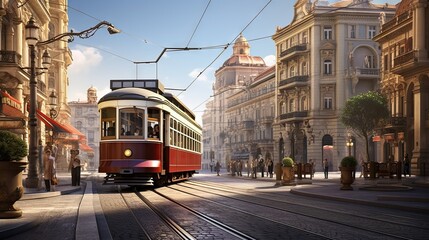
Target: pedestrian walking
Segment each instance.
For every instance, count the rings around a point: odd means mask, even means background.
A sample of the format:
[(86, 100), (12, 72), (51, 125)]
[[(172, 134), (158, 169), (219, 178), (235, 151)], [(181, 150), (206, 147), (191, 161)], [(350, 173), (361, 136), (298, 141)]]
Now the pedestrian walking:
[(325, 179), (329, 179), (328, 178), (329, 164), (327, 158), (325, 158), (322, 163), (322, 164), (324, 171), (324, 175)]
[(274, 165), (272, 160), (270, 159), (269, 158), (268, 165), (268, 173), (271, 179), (272, 177), (273, 179), (273, 173)]
[(311, 172), (312, 170), (311, 177), (314, 178), (315, 170), (315, 163), (313, 159), (310, 159), (309, 162), (311, 165), (311, 170), (312, 168)]
[(245, 166), (247, 170), (247, 177), (251, 176), (250, 175), (251, 169), (251, 161), (248, 159), (246, 162)]
[(242, 176), (242, 173), (243, 165), (241, 160), (238, 160), (237, 168), (238, 172), (237, 171), (238, 176)]
[(405, 178), (407, 174), (411, 177), (410, 168), (410, 162), (408, 154), (405, 154), (404, 161), (404, 163), (403, 172)]
[(210, 161), (210, 171), (213, 172), (214, 162), (212, 161)]
[(73, 149), (70, 151), (71, 156), (69, 164), (69, 171), (71, 171), (72, 182), (72, 186), (80, 186), (81, 165), (81, 162), (79, 156), (79, 150)]
[(215, 170), (217, 174), (217, 176), (220, 176), (220, 173), (219, 175), (221, 166), (219, 161), (217, 161), (215, 166)]
[(52, 155), (52, 150), (49, 148), (45, 148), (43, 159), (44, 167), (44, 175), (45, 188), (47, 192), (50, 192), (51, 190), (51, 183), (53, 176), (54, 178), (55, 170), (54, 165), (55, 159)]

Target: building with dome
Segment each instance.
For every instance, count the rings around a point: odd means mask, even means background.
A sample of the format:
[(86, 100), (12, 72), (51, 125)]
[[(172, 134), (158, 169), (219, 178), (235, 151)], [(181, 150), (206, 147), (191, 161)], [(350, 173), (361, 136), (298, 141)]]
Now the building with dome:
[(381, 52), (381, 78), (380, 87), (383, 93), (388, 97), (391, 116), (388, 122), (382, 131), (383, 155), (393, 155), (395, 160), (402, 160), (407, 153), (411, 162), (411, 174), (425, 176), (429, 175), (429, 49), (429, 41), (428, 37), (429, 27), (429, 9), (427, 0), (404, 0), (397, 4), (397, 9), (393, 19), (383, 23), (380, 33), (374, 39), (380, 44)]
[[(204, 141), (203, 165), (208, 163), (211, 160), (221, 162), (222, 166), (225, 166), (231, 158), (233, 153), (229, 143), (230, 139), (236, 137), (231, 131), (232, 123), (238, 124), (248, 120), (253, 121), (256, 114), (256, 109), (251, 109), (236, 115), (228, 111), (230, 104), (230, 97), (241, 92), (249, 93), (248, 87), (253, 83), (258, 76), (268, 68), (262, 58), (258, 56), (250, 56), (250, 45), (244, 36), (240, 35), (236, 40), (233, 46), (233, 53), (214, 74), (216, 79), (213, 85), (213, 100), (209, 103), (203, 116), (203, 131), (207, 133), (211, 133), (208, 138), (205, 134)], [(249, 148), (254, 136), (253, 132), (239, 136), (241, 144), (236, 144), (238, 148)]]
[(97, 94), (97, 89), (91, 86), (87, 91), (87, 101), (73, 101), (68, 103), (71, 111), (71, 124), (80, 132), (86, 137), (79, 140), (79, 147), (81, 156), (82, 163), (84, 166), (84, 170), (96, 171), (98, 169), (99, 159), (99, 146), (100, 136), (99, 115), (97, 103), (98, 99)]
[[(353, 131), (346, 129), (339, 119), (340, 113), (348, 98), (372, 90), (377, 90), (380, 82), (379, 45), (371, 39), (380, 32), (380, 23), (392, 19), (395, 11), (395, 6), (386, 4), (374, 4), (370, 1), (354, 0), (345, 0), (332, 2), (324, 1), (296, 0), (294, 7), (294, 16), (292, 22), (284, 27), (278, 27), (273, 37), (276, 47), (276, 82), (277, 86), (276, 103), (276, 123), (274, 127), (274, 134), (277, 142), (284, 142), (283, 149), (276, 149), (274, 159), (281, 159), (280, 153), (291, 157), (297, 162), (306, 163), (311, 159), (316, 162), (316, 171), (322, 171), (321, 163), (324, 158), (328, 159), (330, 170), (337, 170), (341, 159), (350, 154), (359, 160), (366, 160), (365, 153), (365, 141), (357, 136)], [(380, 161), (385, 161), (384, 156), (378, 151), (381, 143), (371, 140), (370, 147), (371, 160)]]

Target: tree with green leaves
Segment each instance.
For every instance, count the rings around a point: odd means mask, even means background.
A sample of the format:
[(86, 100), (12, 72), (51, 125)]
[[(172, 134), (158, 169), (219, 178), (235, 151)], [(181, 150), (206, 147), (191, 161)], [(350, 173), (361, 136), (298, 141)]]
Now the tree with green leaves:
[(390, 115), (389, 111), (386, 97), (385, 97), (379, 93), (372, 91), (364, 93), (355, 96), (348, 99), (342, 111), (340, 119), (343, 124), (347, 127), (353, 129), (356, 134), (364, 138), (366, 143), (366, 149), (367, 161), (370, 161), (369, 150), (369, 138), (377, 127), (381, 125), (383, 121), (387, 119)]

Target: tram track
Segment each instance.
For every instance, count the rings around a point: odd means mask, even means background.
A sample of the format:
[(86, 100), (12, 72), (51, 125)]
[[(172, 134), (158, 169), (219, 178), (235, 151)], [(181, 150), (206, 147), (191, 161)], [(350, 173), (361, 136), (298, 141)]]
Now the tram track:
[[(234, 239), (252, 240), (256, 239), (248, 235), (222, 223), (208, 216), (186, 206), (173, 199), (154, 190), (146, 190), (142, 193), (138, 191), (133, 191), (129, 193), (124, 193), (118, 185), (118, 191), (132, 214), (133, 218), (138, 222), (141, 229), (145, 231), (147, 239), (158, 239), (158, 237), (153, 237), (154, 233), (146, 228), (142, 222), (135, 212), (136, 207), (136, 203), (130, 203), (135, 195), (141, 202), (140, 208), (149, 208), (162, 222), (166, 226), (176, 235), (171, 239), (179, 239), (190, 240), (201, 239), (197, 236), (194, 237), (186, 227), (182, 227), (180, 222), (171, 217), (169, 213), (156, 206), (157, 204), (152, 202), (154, 197), (147, 197), (146, 195), (154, 194), (168, 201), (168, 204), (174, 204), (187, 211), (201, 220), (213, 226), (216, 228), (216, 232), (223, 231), (235, 237)], [(197, 225), (201, 225), (198, 222)], [(206, 238), (200, 238), (205, 240)], [(152, 198), (152, 200), (148, 199)]]
[(416, 224), (416, 219), (408, 219), (408, 222), (404, 223), (404, 222), (392, 220), (399, 217), (395, 216), (389, 215), (389, 218), (375, 217), (369, 214), (361, 214), (354, 212), (352, 213), (346, 212), (343, 210), (337, 210), (330, 208), (307, 204), (300, 203), (295, 200), (299, 199), (294, 197), (293, 201), (287, 199), (289, 198), (284, 198), (281, 200), (277, 200), (278, 194), (277, 195), (270, 193), (259, 193), (256, 195), (253, 193), (251, 194), (244, 190), (234, 188), (230, 187), (226, 189), (224, 185), (217, 184), (210, 182), (206, 182), (202, 183), (195, 181), (189, 181), (185, 183), (188, 185), (192, 185), (201, 187), (205, 189), (209, 188), (216, 189), (223, 192), (237, 193), (259, 199), (263, 200), (267, 200), (280, 202), (291, 206), (307, 207), (323, 211), (327, 211), (344, 215), (351, 217), (360, 217), (367, 220), (367, 219), (376, 221), (380, 221), (386, 223), (394, 224), (396, 226), (410, 227), (415, 228), (419, 230), (429, 230), (429, 225), (426, 220), (419, 221), (419, 224)]
[[(268, 207), (269, 203), (261, 204), (254, 201), (248, 200), (244, 200), (240, 198), (228, 196), (224, 193), (218, 193), (207, 190), (208, 188), (212, 189), (213, 187), (205, 185), (198, 188), (193, 188), (197, 192), (205, 192), (211, 194), (240, 201), (245, 202), (249, 204), (257, 205), (285, 212), (315, 219), (326, 222), (330, 224), (335, 224), (344, 227), (349, 227), (354, 229), (358, 229), (364, 232), (368, 232), (372, 234), (376, 234), (383, 237), (388, 237), (394, 239), (413, 239), (407, 236), (401, 235), (396, 232), (392, 234), (388, 232), (369, 228), (369, 224), (362, 226), (357, 225), (334, 220), (335, 218), (330, 219), (325, 217), (320, 217), (320, 216), (336, 214), (343, 214), (342, 212), (338, 212), (330, 210), (317, 208), (313, 206), (306, 206), (304, 207), (325, 211), (325, 214), (304, 214), (296, 210), (295, 206), (300, 205), (295, 203), (289, 202), (282, 202), (285, 204), (292, 205), (292, 210), (288, 209), (269, 206)], [(188, 183), (172, 186), (169, 187), (178, 191), (198, 197), (202, 198), (200, 194), (194, 194), (189, 192), (189, 190), (177, 189), (181, 187), (190, 189), (193, 187), (185, 186), (190, 184)], [(374, 221), (378, 221), (374, 227), (380, 227), (387, 222), (377, 219), (378, 220), (371, 219)], [(365, 217), (357, 216), (353, 216), (356, 222), (356, 218), (363, 218), (359, 221), (367, 222)], [(393, 225), (397, 222), (390, 222), (391, 226), (389, 227), (392, 229), (396, 229), (399, 227)], [(257, 198), (253, 195), (247, 195), (246, 198)], [(237, 194), (238, 193), (228, 190), (229, 193)], [(350, 218), (353, 217), (349, 215), (346, 217)], [(345, 219), (344, 216), (339, 219)], [(223, 190), (218, 191), (225, 191), (225, 189), (221, 189)], [(229, 206), (222, 206), (225, 207), (231, 207)], [(238, 211), (235, 208), (234, 211)], [(416, 226), (410, 226), (414, 228)]]

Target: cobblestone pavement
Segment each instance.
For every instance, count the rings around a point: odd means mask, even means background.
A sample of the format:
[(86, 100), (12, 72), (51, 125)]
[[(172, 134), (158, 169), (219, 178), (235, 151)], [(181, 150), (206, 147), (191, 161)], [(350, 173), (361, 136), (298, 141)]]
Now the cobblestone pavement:
[[(14, 205), (23, 210), (23, 217), (16, 219), (0, 219), (0, 239), (73, 239), (145, 239), (146, 234), (138, 224), (146, 225), (155, 232), (163, 232), (157, 235), (150, 235), (154, 239), (176, 239), (176, 237), (163, 226), (156, 224), (155, 218), (151, 218), (148, 210), (134, 197), (125, 202), (119, 198), (115, 187), (99, 185), (102, 174), (93, 174), (93, 179), (84, 179), (90, 173), (84, 173), (81, 188), (71, 186), (69, 173), (59, 176), (60, 182), (56, 192), (50, 193), (43, 192), (43, 189), (32, 192), (26, 188), (26, 195)], [(371, 227), (377, 228), (377, 222), (374, 217), (383, 219), (389, 218), (403, 225), (418, 226), (424, 234), (428, 231), (428, 226), (421, 218), (429, 213), (429, 202), (428, 179), (412, 177), (400, 180), (392, 179), (382, 179), (371, 181), (364, 179), (356, 179), (353, 191), (340, 191), (339, 172), (331, 172), (328, 179), (323, 179), (322, 173), (317, 173), (313, 179), (297, 180), (298, 186), (279, 186), (274, 178), (263, 178), (251, 179), (247, 177), (233, 177), (223, 172), (218, 177), (213, 173), (203, 171), (192, 178), (198, 181), (214, 182), (226, 186), (235, 186), (250, 194), (269, 193), (281, 199), (286, 198), (296, 202), (301, 202), (343, 212), (347, 211), (351, 214), (368, 216), (360, 222), (376, 225)], [(212, 196), (215, 201), (226, 201), (227, 205), (234, 207), (238, 210), (227, 210), (214, 204), (195, 199), (183, 194), (173, 193), (172, 195), (213, 217), (219, 217), (221, 221), (242, 229), (257, 229), (262, 223), (240, 212), (245, 205), (235, 200), (224, 200), (224, 197)], [(246, 207), (253, 212), (266, 218), (265, 222), (274, 221), (280, 222), (290, 221), (292, 225), (308, 229), (336, 239), (345, 239), (341, 232), (329, 235), (323, 234), (326, 230), (314, 220), (292, 214), (284, 214), (280, 215), (272, 210), (267, 210), (262, 207)], [(177, 214), (176, 218), (186, 226), (199, 238), (210, 239), (231, 239), (233, 237), (217, 233), (209, 227), (193, 225), (196, 221), (184, 214)], [(267, 224), (266, 228), (253, 235), (259, 239), (280, 239), (302, 237), (301, 233), (288, 232), (289, 235), (275, 235), (270, 227), (276, 228), (277, 223)], [(369, 191), (362, 188), (369, 186), (412, 186), (404, 191)], [(158, 203), (169, 212), (178, 211), (177, 207), (173, 207), (158, 199)], [(391, 232), (400, 231), (407, 231), (407, 227), (392, 227), (387, 223), (383, 228), (391, 228)], [(79, 228), (79, 223), (87, 223), (95, 228)], [(89, 206), (83, 208), (85, 200), (91, 194)], [(87, 191), (86, 185), (94, 187), (94, 194)], [(418, 234), (413, 232), (409, 238), (421, 239)], [(128, 207), (133, 207), (135, 216), (129, 212)], [(353, 229), (343, 231), (353, 235)], [(338, 218), (337, 214), (333, 213), (332, 218)], [(354, 209), (348, 210), (351, 203)], [(180, 184), (172, 186), (179, 188)], [(162, 191), (169, 191), (162, 187)], [(81, 219), (95, 223), (81, 221)]]

